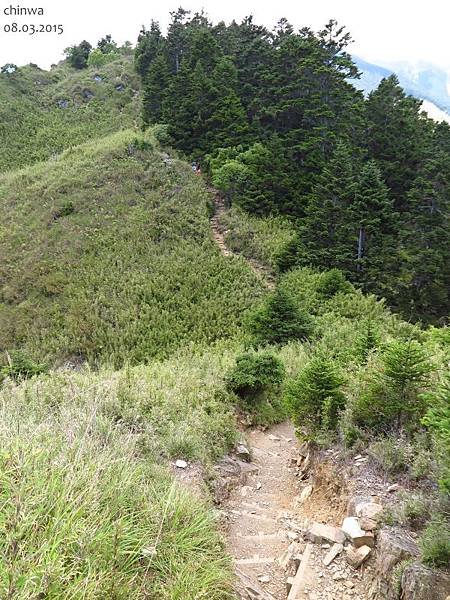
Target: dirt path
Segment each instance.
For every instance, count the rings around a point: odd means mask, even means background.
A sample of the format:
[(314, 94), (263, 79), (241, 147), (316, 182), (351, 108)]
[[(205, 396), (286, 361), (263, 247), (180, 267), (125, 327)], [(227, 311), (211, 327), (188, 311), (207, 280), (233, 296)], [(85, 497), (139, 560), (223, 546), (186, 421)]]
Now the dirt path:
[[(208, 190), (213, 194), (214, 206), (214, 213), (211, 219), (211, 228), (213, 238), (220, 250), (224, 256), (232, 256), (236, 254), (228, 248), (225, 239), (225, 233), (220, 223), (220, 217), (226, 210), (224, 201), (214, 189)], [(269, 269), (254, 259), (244, 258), (257, 276), (264, 284), (269, 289), (274, 289), (275, 285), (275, 278)]]
[[(233, 556), (237, 581), (237, 594), (243, 600), (284, 600), (288, 599), (287, 578), (294, 575), (298, 564), (302, 565), (301, 576), (296, 579), (297, 590), (289, 596), (289, 600), (362, 600), (367, 597), (363, 572), (353, 570), (347, 565), (343, 553), (330, 565), (325, 567), (323, 560), (329, 549), (330, 544), (314, 545), (303, 539), (303, 534), (307, 525), (306, 515), (299, 502), (299, 496), (308, 483), (298, 481), (292, 461), (298, 457), (297, 444), (291, 423), (284, 423), (273, 427), (268, 431), (251, 431), (247, 437), (254, 470), (247, 477), (246, 485), (234, 489), (222, 508), (227, 516), (228, 526), (227, 538), (229, 552)], [(298, 555), (298, 563), (286, 558)]]

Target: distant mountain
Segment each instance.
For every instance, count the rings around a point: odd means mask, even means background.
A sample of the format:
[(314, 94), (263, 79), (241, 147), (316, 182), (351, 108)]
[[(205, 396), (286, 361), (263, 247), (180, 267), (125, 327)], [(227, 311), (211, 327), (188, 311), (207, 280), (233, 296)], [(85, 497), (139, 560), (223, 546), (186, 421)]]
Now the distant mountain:
[(362, 73), (360, 80), (355, 82), (356, 87), (368, 93), (377, 87), (381, 79), (389, 76), (394, 73), (398, 76), (400, 83), (406, 92), (425, 101), (424, 108), (434, 119), (450, 121), (450, 95), (449, 90), (450, 86), (448, 74), (444, 70), (432, 65), (426, 64), (415, 66), (408, 63), (396, 63), (386, 67), (370, 63), (354, 55), (355, 62)]

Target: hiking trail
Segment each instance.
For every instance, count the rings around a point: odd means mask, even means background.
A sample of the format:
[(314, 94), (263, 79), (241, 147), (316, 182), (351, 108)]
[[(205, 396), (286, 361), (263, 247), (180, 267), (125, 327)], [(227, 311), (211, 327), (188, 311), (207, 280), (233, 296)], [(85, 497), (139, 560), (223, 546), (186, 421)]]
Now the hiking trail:
[[(229, 552), (233, 557), (237, 583), (236, 591), (240, 600), (362, 600), (367, 598), (363, 571), (351, 569), (346, 563), (343, 552), (328, 567), (322, 562), (332, 544), (313, 544), (302, 537), (311, 512), (304, 511), (298, 500), (307, 483), (298, 480), (293, 466), (299, 455), (294, 428), (289, 421), (272, 427), (268, 431), (253, 430), (247, 433), (248, 448), (252, 456), (251, 466), (244, 485), (234, 488), (221, 507), (227, 519), (227, 544)], [(329, 514), (334, 518), (333, 511), (329, 510)]]
[[(227, 233), (221, 223), (221, 218), (227, 210), (223, 199), (216, 190), (210, 188), (209, 191), (213, 194), (214, 212), (210, 220), (213, 239), (219, 248), (222, 254), (227, 257), (240, 255), (229, 249), (226, 242), (225, 235)], [(275, 288), (275, 279), (273, 273), (265, 266), (255, 259), (245, 257), (244, 259), (256, 275), (270, 291)]]

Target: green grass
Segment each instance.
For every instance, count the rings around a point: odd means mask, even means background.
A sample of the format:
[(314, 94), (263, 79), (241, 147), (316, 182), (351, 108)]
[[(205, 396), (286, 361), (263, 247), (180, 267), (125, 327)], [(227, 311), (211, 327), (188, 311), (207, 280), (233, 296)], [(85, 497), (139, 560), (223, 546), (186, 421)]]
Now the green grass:
[(218, 533), (214, 513), (207, 503), (179, 488), (163, 465), (163, 457), (173, 456), (211, 461), (231, 444), (236, 435), (230, 404), (216, 397), (222, 372), (233, 356), (232, 349), (224, 347), (202, 355), (188, 352), (169, 362), (127, 369), (121, 373), (81, 371), (77, 373), (61, 372), (26, 381), (19, 386), (7, 381), (0, 392), (0, 503), (1, 507), (0, 594), (1, 598), (98, 599), (160, 598), (164, 600), (230, 599), (231, 566)]
[(225, 240), (231, 250), (244, 256), (258, 261), (269, 268), (275, 269), (275, 256), (294, 235), (295, 229), (286, 217), (270, 217), (262, 219), (251, 215), (238, 207), (233, 207), (221, 215), (220, 224), (226, 229)]
[(40, 164), (0, 177), (0, 350), (20, 347), (37, 359), (51, 361), (82, 356), (92, 363), (110, 362), (115, 365), (144, 362), (156, 357), (164, 357), (189, 342), (209, 344), (218, 339), (239, 335), (243, 312), (263, 293), (262, 286), (243, 259), (223, 257), (211, 238), (207, 207), (208, 197), (203, 181), (192, 173), (188, 165), (174, 159), (166, 165), (159, 152), (152, 149), (156, 143), (129, 130), (67, 151), (58, 160)]
[[(57, 371), (18, 383), (6, 379), (0, 391), (0, 537), (0, 597), (22, 600), (41, 597), (52, 599), (99, 599), (223, 600), (234, 598), (231, 592), (231, 566), (219, 534), (215, 514), (208, 502), (178, 487), (166, 467), (168, 460), (182, 458), (209, 466), (229, 449), (238, 438), (233, 410), (234, 396), (226, 391), (225, 377), (244, 348), (237, 341), (223, 341), (207, 349), (192, 345), (167, 360), (113, 371), (105, 368), (93, 373), (87, 366), (78, 371)], [(297, 372), (306, 358), (301, 344), (292, 343), (278, 351), (290, 375)]]
[[(0, 75), (0, 172), (12, 170), (57, 156), (65, 149), (120, 130), (140, 126), (139, 80), (133, 69), (133, 55), (122, 55), (114, 61), (99, 68), (90, 68), (79, 71), (73, 69), (64, 61), (49, 71), (45, 71), (30, 65), (21, 68), (19, 72), (11, 76)], [(59, 101), (67, 101), (67, 108), (60, 108)], [(101, 77), (101, 82), (93, 79), (97, 75)], [(120, 84), (124, 88), (118, 90)]]

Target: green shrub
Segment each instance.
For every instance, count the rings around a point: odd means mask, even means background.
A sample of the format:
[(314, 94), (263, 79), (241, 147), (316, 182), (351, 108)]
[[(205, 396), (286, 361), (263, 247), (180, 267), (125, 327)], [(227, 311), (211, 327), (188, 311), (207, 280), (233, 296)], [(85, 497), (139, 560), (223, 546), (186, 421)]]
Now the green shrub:
[(422, 553), (422, 558), (423, 562), (431, 566), (440, 567), (448, 567), (450, 560), (450, 528), (448, 520), (441, 516), (436, 516), (425, 529), (419, 540)]
[(278, 288), (273, 293), (269, 295), (261, 306), (247, 314), (247, 328), (255, 345), (264, 344), (284, 344), (291, 340), (299, 340), (306, 339), (312, 334), (312, 320), (310, 316), (296, 307), (294, 303), (287, 293)]
[(285, 243), (276, 253), (274, 257), (274, 262), (277, 269), (281, 274), (296, 267), (300, 261), (299, 251), (300, 245), (300, 238), (297, 232), (293, 237), (285, 242)]
[(115, 60), (120, 56), (118, 52), (114, 52), (104, 53), (98, 48), (91, 51), (87, 60), (87, 67), (100, 67), (111, 62)]
[(334, 364), (328, 357), (320, 355), (312, 358), (311, 360), (295, 379), (291, 380), (286, 386), (284, 397), (289, 411), (295, 423), (299, 426), (303, 427), (315, 434), (322, 429), (327, 430), (335, 429), (339, 412), (345, 405), (345, 396), (341, 390), (344, 379)]
[(401, 439), (400, 441), (390, 437), (386, 437), (375, 441), (370, 444), (368, 448), (368, 453), (375, 461), (382, 470), (391, 475), (407, 470), (407, 457)]
[(167, 146), (171, 143), (172, 139), (169, 133), (169, 126), (164, 124), (156, 124), (151, 129), (153, 136), (157, 142), (163, 146)]
[(383, 368), (383, 376), (387, 383), (390, 394), (389, 402), (390, 402), (389, 410), (396, 419), (399, 426), (415, 417), (423, 415), (424, 404), (419, 393), (423, 385), (428, 381), (428, 377), (432, 370), (427, 354), (421, 344), (414, 340), (404, 341), (394, 341), (387, 345), (382, 355)]
[(366, 319), (363, 324), (361, 332), (357, 338), (356, 347), (356, 356), (358, 360), (363, 363), (366, 363), (370, 353), (374, 351), (379, 345), (380, 341), (380, 337), (378, 329), (372, 319)]
[(261, 396), (262, 392), (274, 386), (280, 385), (285, 375), (283, 363), (274, 355), (268, 352), (264, 352), (259, 354), (247, 353), (238, 356), (234, 367), (229, 374), (227, 378), (227, 387), (235, 393), (242, 399), (251, 400)]
[(404, 341), (395, 340), (387, 344), (379, 356), (374, 359), (364, 376), (364, 385), (360, 386), (359, 393), (353, 404), (355, 423), (363, 427), (370, 428), (380, 431), (385, 431), (389, 429), (399, 431), (405, 427), (411, 430), (417, 429), (426, 406), (422, 393), (429, 381), (429, 377), (432, 367), (428, 360), (424, 347), (415, 340)]
[(322, 297), (322, 298), (327, 299), (331, 298), (337, 294), (349, 292), (352, 290), (352, 286), (346, 279), (343, 273), (338, 269), (332, 269), (321, 274), (317, 286), (317, 290)]
[(439, 482), (441, 489), (445, 492), (450, 493), (450, 374), (446, 374), (435, 389), (422, 396), (429, 407), (422, 421), (432, 432), (438, 465), (439, 473)]
[(9, 377), (15, 381), (19, 381), (23, 379), (27, 379), (40, 374), (47, 372), (47, 366), (41, 363), (38, 363), (33, 360), (23, 352), (19, 350), (7, 354), (7, 364), (0, 368), (0, 380), (6, 377)]
[(402, 525), (411, 527), (414, 529), (419, 529), (423, 527), (427, 521), (430, 515), (430, 506), (424, 496), (416, 494), (416, 495), (409, 494), (399, 498), (400, 502), (397, 512), (398, 520)]

